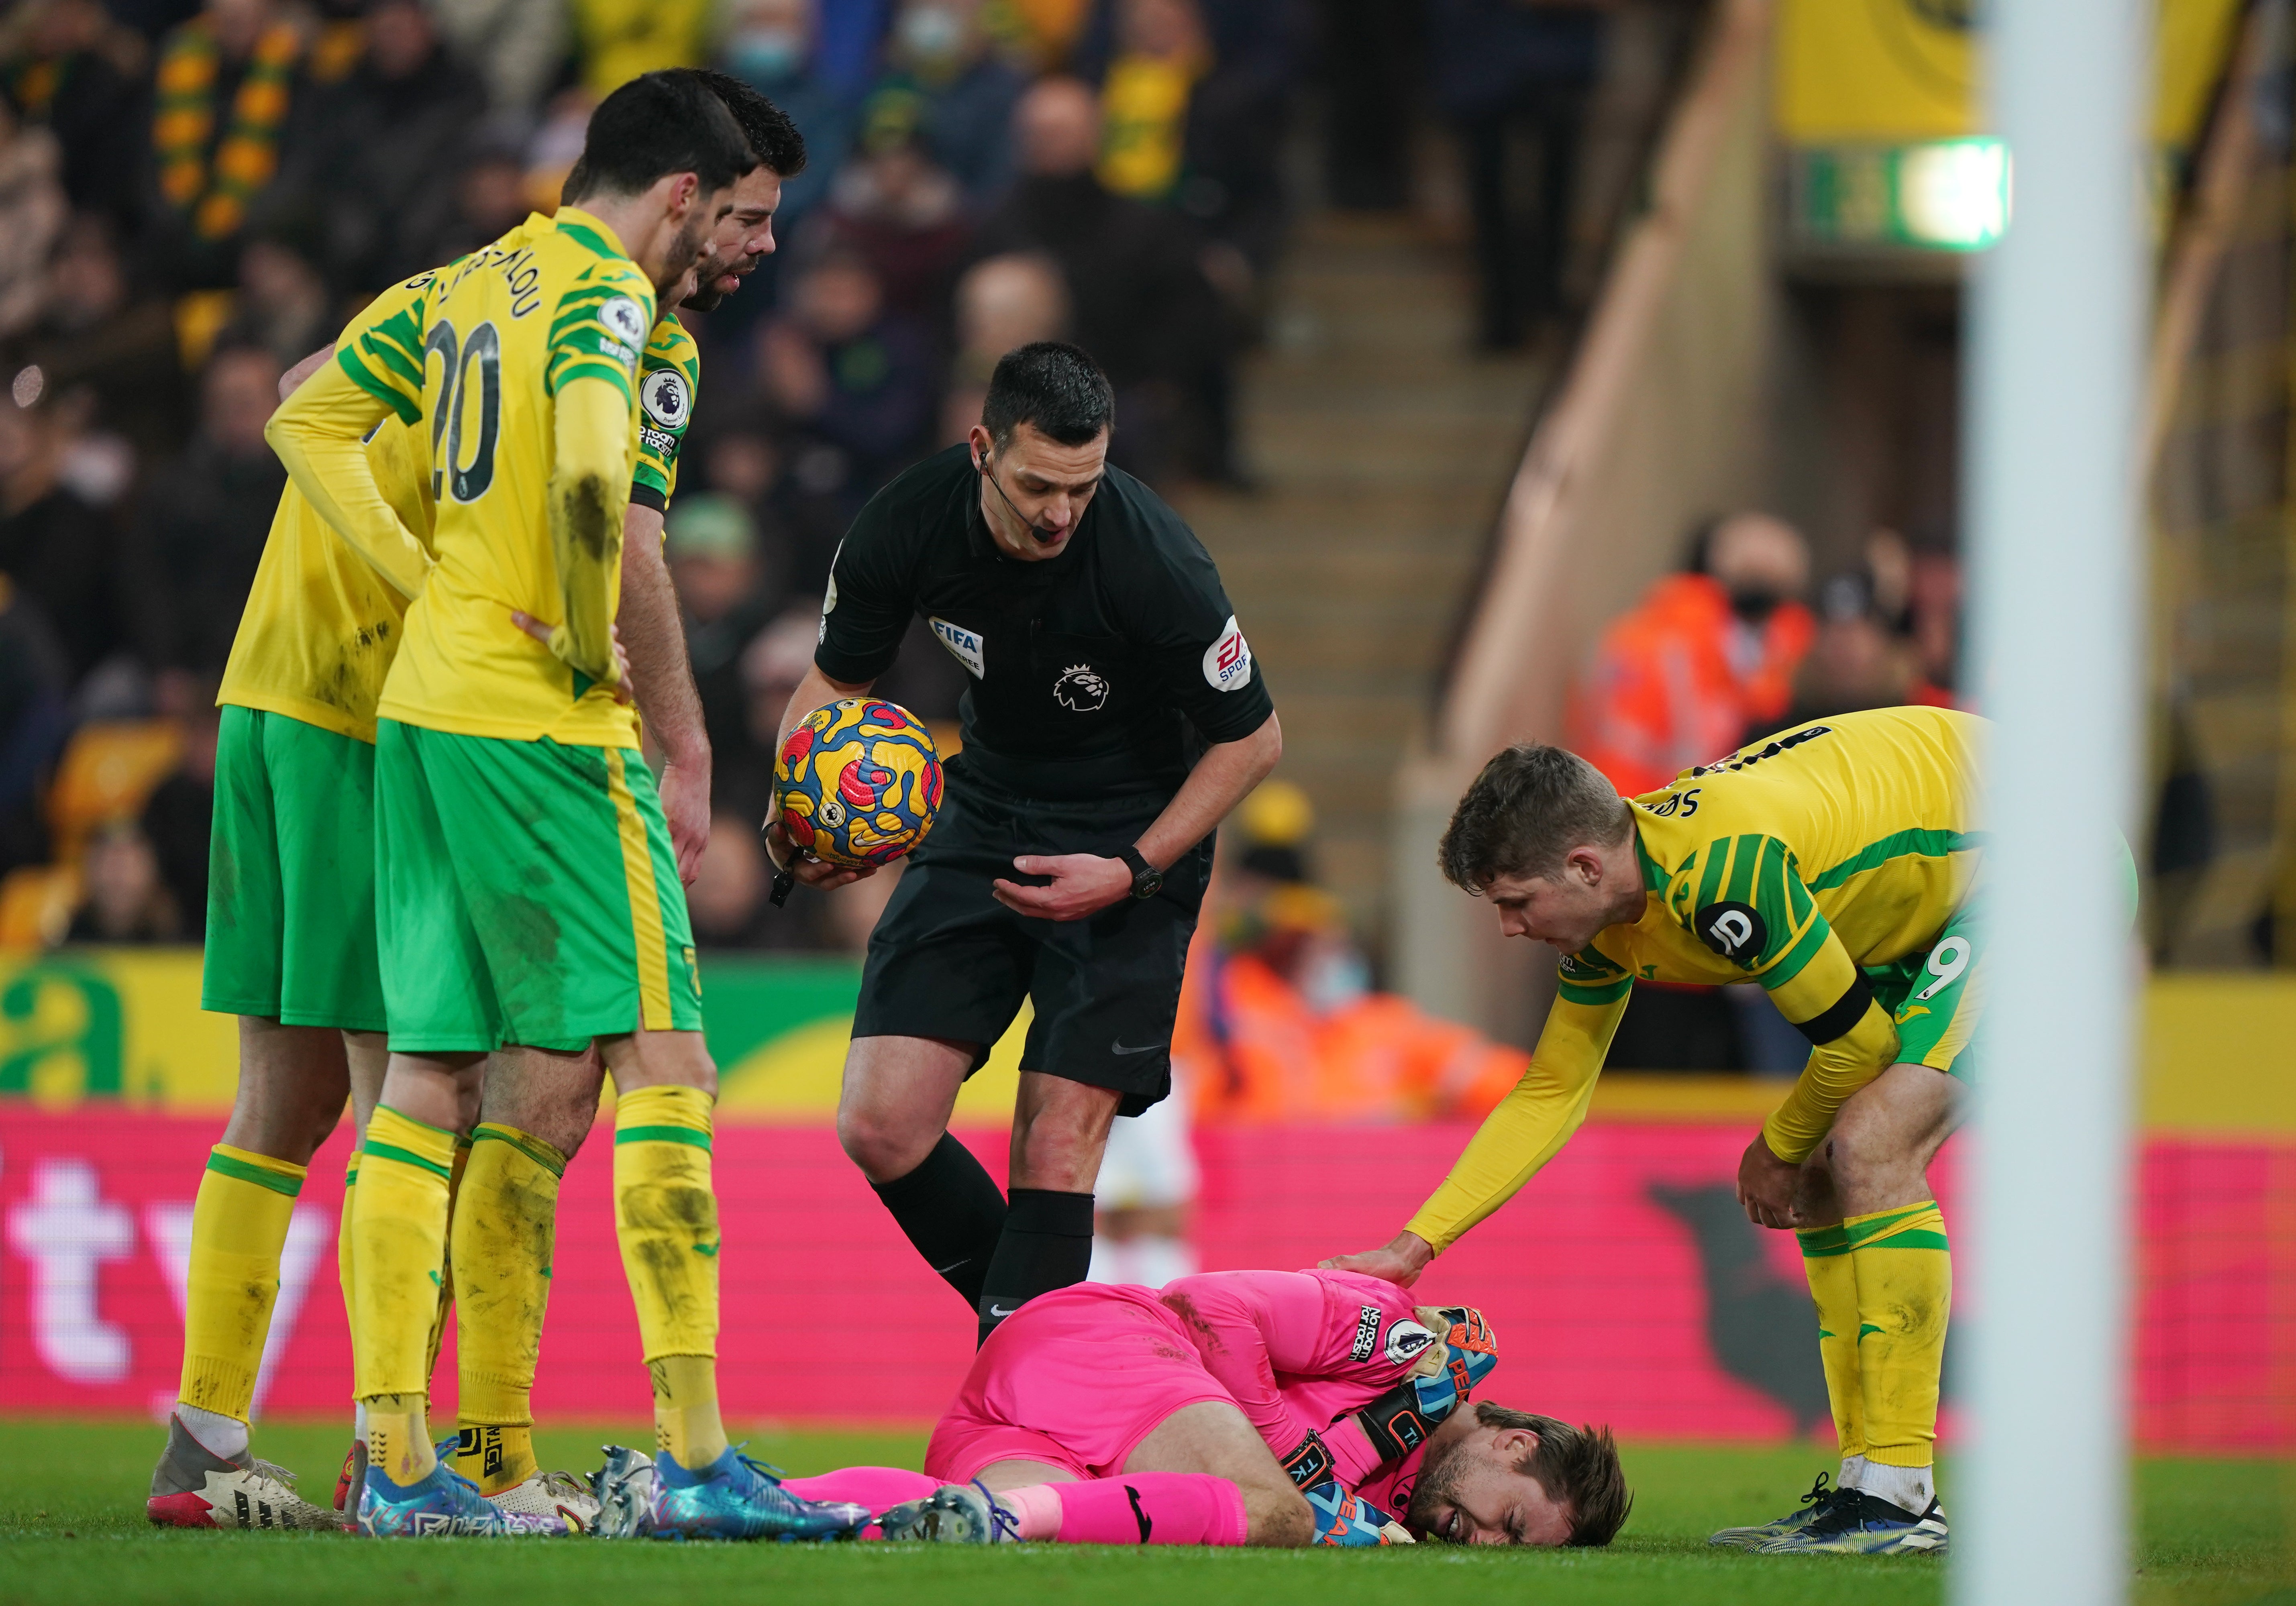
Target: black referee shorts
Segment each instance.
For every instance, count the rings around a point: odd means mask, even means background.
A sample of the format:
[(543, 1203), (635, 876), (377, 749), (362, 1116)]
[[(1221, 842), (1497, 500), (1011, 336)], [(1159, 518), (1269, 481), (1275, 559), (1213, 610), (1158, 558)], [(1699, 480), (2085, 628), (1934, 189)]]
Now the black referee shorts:
[(935, 1037), (980, 1044), (976, 1071), (1029, 998), (1036, 1010), (1020, 1062), (1024, 1069), (1120, 1093), (1122, 1115), (1137, 1115), (1170, 1092), (1170, 1044), (1186, 955), (1212, 864), (1210, 840), (1180, 856), (1152, 899), (1123, 901), (1081, 922), (1058, 922), (1021, 916), (996, 901), (990, 888), (996, 879), (1021, 881), (1012, 862), (1018, 855), (1114, 854), (1146, 831), (1168, 799), (1155, 795), (1086, 803), (1026, 799), (967, 774), (961, 755), (949, 766), (946, 796), (931, 833), (912, 858), (870, 939), (853, 1035)]

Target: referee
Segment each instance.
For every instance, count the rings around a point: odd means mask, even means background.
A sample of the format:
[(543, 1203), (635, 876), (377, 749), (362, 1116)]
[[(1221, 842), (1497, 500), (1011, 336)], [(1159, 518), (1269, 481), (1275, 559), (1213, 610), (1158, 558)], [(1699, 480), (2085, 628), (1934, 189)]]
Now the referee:
[[(826, 701), (864, 695), (891, 664), (914, 612), (972, 677), (962, 704), (964, 750), (947, 764), (947, 792), (931, 837), (914, 855), (870, 941), (839, 1110), (840, 1141), (927, 1262), (977, 1309), (981, 1339), (1030, 1297), (1082, 1280), (1090, 1258), (1094, 1185), (1112, 1118), (1139, 1113), (1170, 1093), (1169, 1045), (1187, 950), (1211, 865), (1211, 836), (1225, 815), (1274, 768), (1283, 743), (1272, 701), (1210, 558), (1180, 518), (1144, 484), (1105, 463), (1113, 412), (1110, 382), (1084, 351), (1060, 342), (1020, 347), (999, 361), (971, 438), (899, 475), (863, 509), (834, 559), (816, 660), (784, 712), (780, 736)], [(1028, 998), (1034, 1002), (1012, 1134), (1009, 1206), (979, 1161), (946, 1130), (958, 1093)], [(776, 863), (809, 885), (833, 889), (863, 875), (795, 854), (775, 815), (767, 840)]]

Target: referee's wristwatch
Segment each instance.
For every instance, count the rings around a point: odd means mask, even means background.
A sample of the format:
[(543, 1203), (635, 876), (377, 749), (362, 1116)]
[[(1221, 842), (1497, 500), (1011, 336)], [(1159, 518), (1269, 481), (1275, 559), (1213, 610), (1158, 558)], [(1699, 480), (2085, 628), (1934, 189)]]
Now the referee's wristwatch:
[(1128, 845), (1115, 856), (1127, 864), (1132, 874), (1131, 897), (1136, 899), (1152, 898), (1160, 890), (1164, 879), (1164, 873), (1151, 866), (1135, 846)]

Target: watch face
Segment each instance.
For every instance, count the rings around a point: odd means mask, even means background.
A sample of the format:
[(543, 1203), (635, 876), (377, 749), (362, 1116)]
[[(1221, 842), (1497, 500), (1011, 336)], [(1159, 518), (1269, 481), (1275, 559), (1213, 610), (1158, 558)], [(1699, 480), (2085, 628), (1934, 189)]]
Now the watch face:
[(1151, 870), (1135, 878), (1134, 897), (1143, 899), (1155, 896), (1160, 889), (1164, 879), (1161, 872)]

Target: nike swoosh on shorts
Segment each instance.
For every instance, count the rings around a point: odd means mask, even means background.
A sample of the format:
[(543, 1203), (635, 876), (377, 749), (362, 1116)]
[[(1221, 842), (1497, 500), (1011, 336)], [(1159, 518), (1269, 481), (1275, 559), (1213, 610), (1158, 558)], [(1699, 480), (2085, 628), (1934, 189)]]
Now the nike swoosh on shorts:
[(1128, 1047), (1113, 1039), (1110, 1049), (1112, 1053), (1120, 1056), (1130, 1056), (1154, 1052), (1163, 1048), (1164, 1045), (1154, 1043), (1145, 1045)]

